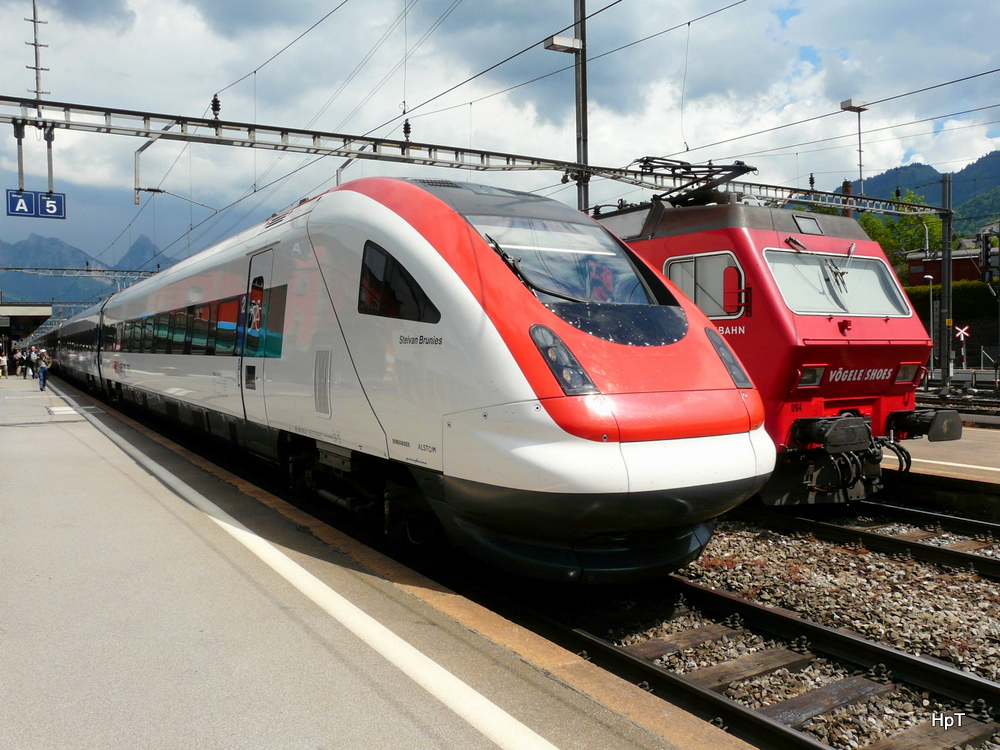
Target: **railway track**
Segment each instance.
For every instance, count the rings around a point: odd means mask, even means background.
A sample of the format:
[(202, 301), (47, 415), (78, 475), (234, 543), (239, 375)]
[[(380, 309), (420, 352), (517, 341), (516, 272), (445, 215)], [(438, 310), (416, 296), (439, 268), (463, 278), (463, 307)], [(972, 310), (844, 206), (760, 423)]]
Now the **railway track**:
[(917, 392), (916, 401), (918, 407), (944, 407), (957, 409), (962, 412), (991, 416), (1000, 416), (1000, 395), (991, 391), (979, 393), (975, 395), (952, 395), (944, 397)]
[[(774, 510), (742, 506), (729, 514), (730, 518), (747, 521), (774, 529), (812, 534), (818, 538), (849, 544), (860, 544), (871, 550), (897, 555), (907, 555), (922, 561), (954, 568), (973, 570), (981, 575), (1000, 580), (1000, 557), (991, 557), (981, 552), (1000, 550), (1000, 524), (873, 502), (852, 503), (850, 512), (859, 517), (852, 520), (843, 520), (845, 509), (821, 507)], [(842, 520), (822, 520), (834, 513)], [(898, 524), (906, 524), (907, 528), (899, 529)]]
[[(930, 658), (923, 658), (864, 639), (860, 635), (820, 625), (786, 610), (766, 606), (674, 576), (670, 582), (689, 607), (710, 620), (663, 636), (634, 640), (620, 646), (588, 629), (557, 625), (559, 637), (574, 648), (582, 648), (590, 659), (760, 747), (785, 748), (869, 747), (875, 750), (977, 746), (1000, 731), (992, 718), (1000, 704), (1000, 685)], [(915, 698), (926, 706), (926, 717), (909, 728), (868, 743), (822, 718), (854, 706), (867, 705), (868, 710), (894, 712), (888, 701), (900, 695), (928, 696)], [(840, 667), (823, 684), (755, 709), (732, 695), (740, 695), (739, 685), (773, 674), (789, 675), (832, 662)], [(767, 639), (762, 647), (727, 660), (681, 673), (664, 665), (670, 655), (710, 644), (741, 639), (748, 633)]]

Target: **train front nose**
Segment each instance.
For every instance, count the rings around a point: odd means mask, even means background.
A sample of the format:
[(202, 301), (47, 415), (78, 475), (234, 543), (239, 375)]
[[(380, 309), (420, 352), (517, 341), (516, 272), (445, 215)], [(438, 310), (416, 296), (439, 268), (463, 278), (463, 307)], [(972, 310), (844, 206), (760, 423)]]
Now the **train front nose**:
[(555, 426), (530, 402), (449, 415), (445, 424), (448, 458), (439, 501), (431, 503), (453, 541), (500, 567), (515, 572), (559, 582), (613, 583), (662, 576), (695, 559), (710, 539), (714, 518), (754, 494), (767, 478), (774, 465), (774, 448), (763, 429), (703, 437), (620, 442), (574, 438)]
[[(629, 494), (622, 522), (638, 527), (648, 524), (678, 523), (699, 523), (716, 517), (748, 499), (764, 485), (774, 468), (776, 450), (762, 427), (749, 432), (675, 440), (622, 443), (621, 448), (629, 475)], [(664, 483), (664, 476), (669, 476), (669, 483)]]

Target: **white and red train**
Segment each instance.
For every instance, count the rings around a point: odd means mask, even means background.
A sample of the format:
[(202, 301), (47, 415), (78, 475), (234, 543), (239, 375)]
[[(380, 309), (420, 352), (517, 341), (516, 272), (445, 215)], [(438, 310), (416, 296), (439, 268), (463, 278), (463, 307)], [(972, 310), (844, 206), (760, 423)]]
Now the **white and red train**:
[(932, 344), (878, 244), (870, 239), (857, 221), (850, 217), (737, 203), (673, 206), (661, 200), (601, 215), (599, 219), (699, 306), (740, 357), (764, 399), (767, 429), (779, 451), (776, 470), (760, 495), (770, 505), (841, 502), (864, 499), (881, 487), (881, 465), (884, 449), (895, 453), (902, 469), (909, 469), (909, 455), (899, 440), (926, 435), (930, 441), (960, 439), (963, 424), (955, 410), (916, 409), (915, 390), (923, 375)]
[(366, 507), (415, 535), (434, 517), (452, 542), (507, 570), (556, 581), (612, 582), (659, 575), (696, 558), (710, 537), (714, 518), (756, 493), (774, 469), (775, 447), (765, 431), (762, 399), (710, 321), (598, 223), (561, 203), (529, 194), (463, 183), (370, 178), (330, 190), (113, 296), (47, 335), (59, 369), (105, 392), (226, 440), (283, 466), (294, 484), (351, 507)]

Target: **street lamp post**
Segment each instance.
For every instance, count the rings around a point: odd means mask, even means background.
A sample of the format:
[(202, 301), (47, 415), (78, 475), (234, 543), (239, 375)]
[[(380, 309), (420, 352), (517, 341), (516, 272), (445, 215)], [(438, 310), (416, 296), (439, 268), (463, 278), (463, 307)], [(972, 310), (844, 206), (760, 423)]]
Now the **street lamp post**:
[(858, 121), (858, 144), (859, 188), (858, 195), (864, 195), (863, 180), (862, 157), (862, 142), (861, 119), (861, 112), (868, 110), (868, 103), (860, 100), (850, 99), (841, 102), (841, 109), (844, 111), (856, 112)]
[(931, 372), (933, 371), (934, 363), (934, 342), (933, 289), (933, 276), (929, 275), (924, 275), (924, 279), (928, 281), (930, 300), (929, 323), (929, 330), (932, 348), (929, 363)]
[[(586, 53), (586, 23), (585, 0), (574, 0), (575, 37), (555, 36), (549, 38), (543, 43), (546, 49), (575, 54), (575, 84), (577, 147), (577, 162), (585, 167), (588, 163), (588, 157), (587, 78)], [(589, 174), (582, 173), (577, 175), (578, 210), (585, 211), (589, 208)]]

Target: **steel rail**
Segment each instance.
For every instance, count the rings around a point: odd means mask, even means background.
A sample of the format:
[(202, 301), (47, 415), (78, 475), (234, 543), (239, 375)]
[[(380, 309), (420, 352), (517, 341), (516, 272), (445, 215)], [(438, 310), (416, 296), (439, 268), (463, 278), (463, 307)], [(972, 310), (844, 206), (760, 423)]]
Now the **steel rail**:
[(779, 750), (829, 750), (830, 746), (805, 733), (774, 720), (747, 706), (702, 686), (685, 677), (629, 652), (583, 629), (572, 629), (572, 637), (588, 649), (586, 657), (600, 666), (608, 666), (621, 676), (629, 677), (658, 696), (681, 708), (721, 725), (724, 730), (754, 745)]
[(679, 576), (672, 576), (689, 604), (704, 613), (724, 617), (737, 613), (749, 627), (789, 640), (803, 637), (809, 642), (809, 651), (826, 654), (865, 670), (882, 664), (891, 674), (893, 680), (906, 682), (964, 704), (983, 699), (994, 714), (1000, 708), (1000, 684), (961, 670), (936, 660), (931, 660), (876, 643), (860, 636), (813, 622), (793, 612), (756, 603), (730, 593), (706, 587)]
[[(706, 587), (675, 574), (670, 581), (684, 597), (687, 605), (713, 618), (724, 619), (737, 613), (748, 629), (787, 641), (806, 639), (810, 652), (835, 659), (853, 667), (867, 670), (884, 666), (893, 682), (906, 683), (964, 704), (980, 699), (985, 700), (991, 712), (1000, 706), (1000, 685), (934, 660), (930, 660), (875, 643), (860, 636), (818, 624), (787, 610), (761, 605), (730, 593)], [(715, 692), (585, 630), (555, 625), (568, 631), (574, 647), (585, 646), (587, 658), (643, 686), (680, 707), (724, 725), (727, 731), (751, 743), (774, 748), (826, 748), (830, 747), (801, 730), (794, 729), (720, 693)]]
[(973, 519), (872, 501), (861, 501), (857, 503), (859, 509), (873, 513), (885, 513), (917, 523), (935, 524), (944, 530), (959, 534), (972, 535), (989, 535), (1000, 542), (1000, 524), (992, 522)]
[(736, 520), (751, 520), (771, 528), (810, 533), (817, 537), (830, 541), (862, 544), (868, 549), (889, 554), (909, 556), (920, 561), (962, 569), (973, 570), (977, 573), (993, 579), (1000, 579), (1000, 559), (945, 548), (919, 542), (901, 539), (876, 533), (849, 528), (835, 524), (774, 512), (740, 508), (728, 516)]

